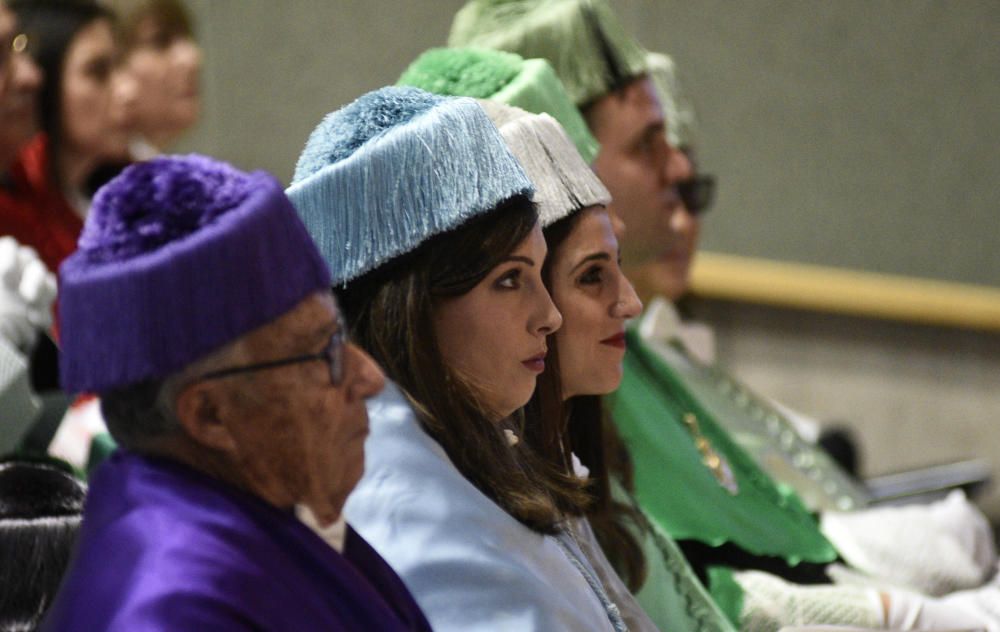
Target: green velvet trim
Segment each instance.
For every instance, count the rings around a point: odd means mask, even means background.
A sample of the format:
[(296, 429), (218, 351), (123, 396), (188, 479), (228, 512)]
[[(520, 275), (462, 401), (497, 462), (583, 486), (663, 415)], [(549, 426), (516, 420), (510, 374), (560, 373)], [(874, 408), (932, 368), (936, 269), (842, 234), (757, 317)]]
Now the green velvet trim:
[(532, 113), (547, 113), (560, 123), (585, 161), (590, 164), (596, 156), (599, 146), (559, 79), (548, 63), (540, 59), (523, 59), (518, 55), (497, 50), (465, 48), (438, 48), (425, 51), (404, 72), (396, 85), (416, 87), (444, 96), (464, 96), (495, 101), (520, 108)]
[(714, 566), (708, 568), (709, 590), (715, 602), (733, 625), (739, 630), (740, 624), (740, 614), (742, 610), (744, 596), (742, 587), (735, 580), (733, 570), (727, 567)]

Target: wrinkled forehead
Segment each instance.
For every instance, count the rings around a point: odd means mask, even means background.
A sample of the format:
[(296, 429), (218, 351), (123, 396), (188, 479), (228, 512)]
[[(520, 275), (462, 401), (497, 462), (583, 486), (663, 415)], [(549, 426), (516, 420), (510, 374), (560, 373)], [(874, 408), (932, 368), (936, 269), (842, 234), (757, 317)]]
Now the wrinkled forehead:
[(271, 322), (247, 334), (246, 341), (249, 348), (258, 353), (307, 351), (331, 336), (340, 326), (340, 312), (331, 291), (320, 291), (309, 295), (289, 311)]

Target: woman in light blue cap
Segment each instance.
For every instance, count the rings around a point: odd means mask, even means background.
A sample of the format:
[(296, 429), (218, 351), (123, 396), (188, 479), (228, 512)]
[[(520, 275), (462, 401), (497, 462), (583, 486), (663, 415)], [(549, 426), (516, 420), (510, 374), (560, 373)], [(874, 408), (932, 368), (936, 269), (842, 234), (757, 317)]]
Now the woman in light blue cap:
[[(436, 630), (623, 630), (626, 626), (591, 565), (563, 524), (566, 516), (577, 512), (585, 498), (580, 480), (548, 465), (522, 440), (521, 409), (534, 392), (537, 376), (545, 367), (546, 337), (562, 323), (540, 277), (546, 249), (532, 196), (534, 188), (482, 107), (473, 99), (440, 97), (412, 88), (387, 88), (368, 94), (324, 119), (312, 134), (299, 161), (289, 195), (326, 258), (352, 337), (376, 359), (395, 383), (370, 403), (365, 475), (346, 505), (346, 518), (396, 568)], [(551, 208), (545, 203), (540, 213), (549, 217)]]

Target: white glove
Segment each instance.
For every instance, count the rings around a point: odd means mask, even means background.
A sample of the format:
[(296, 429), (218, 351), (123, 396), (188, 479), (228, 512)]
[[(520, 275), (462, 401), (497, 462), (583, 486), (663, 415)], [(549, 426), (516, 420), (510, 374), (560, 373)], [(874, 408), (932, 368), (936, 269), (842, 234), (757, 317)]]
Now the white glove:
[(933, 503), (869, 509), (850, 512), (825, 512), (821, 518), (821, 529), (849, 564), (874, 579), (874, 584), (891, 584), (929, 595), (941, 595), (978, 586), (992, 576), (998, 558), (990, 525), (978, 509), (967, 500), (962, 492), (955, 490), (944, 500)]
[(48, 329), (52, 324), (51, 307), (56, 295), (56, 283), (54, 275), (49, 271), (32, 248), (21, 245), (10, 236), (0, 237), (0, 334), (18, 349), (26, 353), (30, 351), (40, 329)]
[(745, 632), (775, 632), (784, 626), (827, 625), (850, 626), (869, 629), (880, 628), (884, 620), (882, 604), (876, 590), (858, 587), (829, 585), (804, 586), (793, 584), (775, 576), (757, 571), (736, 572), (734, 578), (743, 590), (743, 602), (740, 614), (740, 631)]
[(967, 552), (978, 568), (984, 572), (984, 578), (992, 575), (998, 562), (998, 557), (993, 530), (988, 519), (974, 504), (969, 501), (963, 490), (954, 490), (944, 499), (930, 505), (930, 519), (938, 526), (939, 532), (949, 534)]
[(953, 596), (965, 595), (957, 600), (952, 596), (942, 599), (937, 599), (903, 591), (888, 591), (889, 609), (886, 615), (886, 628), (894, 630), (981, 630), (988, 632), (1000, 632), (1000, 622), (997, 618), (997, 604), (993, 603), (993, 615), (988, 610), (993, 600), (1000, 599), (995, 587), (986, 587), (994, 590), (993, 594), (986, 594), (970, 597), (967, 593), (977, 593), (981, 591), (968, 591), (964, 593), (957, 593)]

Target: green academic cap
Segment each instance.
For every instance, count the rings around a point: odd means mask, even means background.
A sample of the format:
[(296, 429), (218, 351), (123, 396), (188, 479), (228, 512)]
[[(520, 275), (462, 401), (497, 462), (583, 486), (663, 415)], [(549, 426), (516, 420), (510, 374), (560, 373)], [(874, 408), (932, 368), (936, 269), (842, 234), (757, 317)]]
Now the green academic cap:
[(648, 74), (652, 80), (661, 104), (667, 124), (667, 139), (673, 147), (693, 146), (696, 128), (696, 119), (693, 107), (683, 91), (676, 77), (675, 64), (668, 55), (655, 52), (647, 52)]
[(550, 63), (576, 105), (582, 107), (647, 72), (645, 51), (626, 31), (606, 0), (470, 0), (455, 16), (449, 38), (449, 46), (477, 46), (515, 52), (527, 59), (542, 58)]
[(494, 101), (514, 106), (533, 113), (547, 113), (560, 123), (585, 161), (591, 164), (600, 147), (548, 62), (540, 59), (524, 59), (517, 54), (494, 50), (461, 48), (434, 48), (420, 55), (404, 72), (397, 85), (416, 87), (443, 96), (465, 96)]

